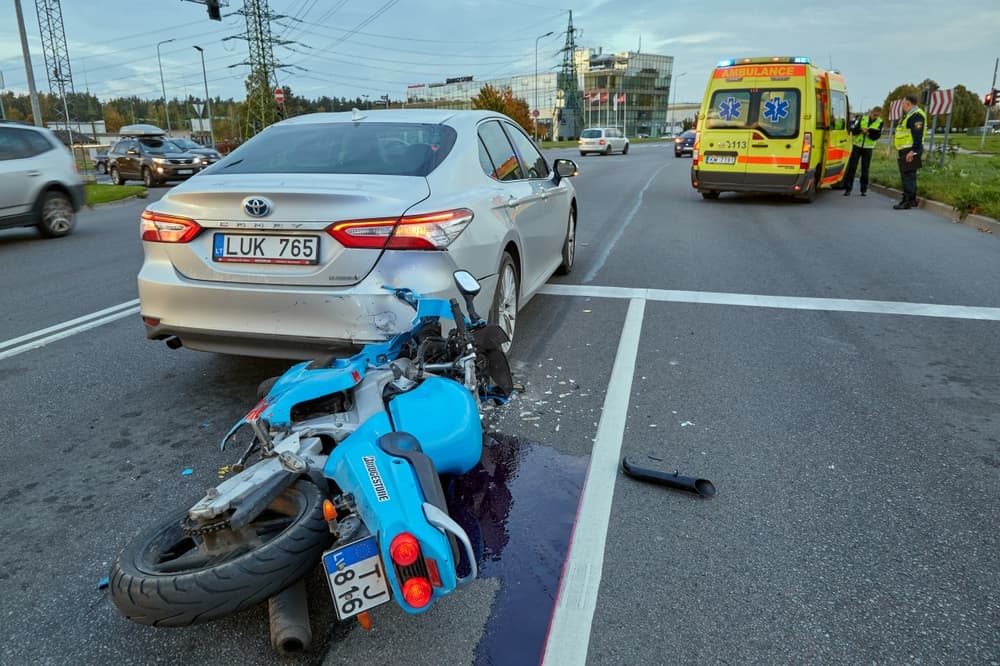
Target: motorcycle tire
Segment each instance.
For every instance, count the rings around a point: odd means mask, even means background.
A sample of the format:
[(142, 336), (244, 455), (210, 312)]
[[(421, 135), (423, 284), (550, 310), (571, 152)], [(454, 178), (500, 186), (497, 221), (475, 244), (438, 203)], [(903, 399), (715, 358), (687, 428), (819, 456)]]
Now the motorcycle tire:
[(231, 543), (229, 551), (202, 555), (197, 548), (203, 537), (186, 536), (180, 529), (188, 509), (177, 511), (155, 527), (143, 533), (128, 545), (113, 564), (110, 575), (111, 600), (124, 616), (137, 623), (161, 627), (182, 627), (218, 619), (259, 604), (298, 581), (320, 562), (321, 554), (331, 543), (331, 534), (322, 514), (322, 493), (314, 484), (301, 480), (284, 491), (247, 529), (253, 528), (256, 543)]

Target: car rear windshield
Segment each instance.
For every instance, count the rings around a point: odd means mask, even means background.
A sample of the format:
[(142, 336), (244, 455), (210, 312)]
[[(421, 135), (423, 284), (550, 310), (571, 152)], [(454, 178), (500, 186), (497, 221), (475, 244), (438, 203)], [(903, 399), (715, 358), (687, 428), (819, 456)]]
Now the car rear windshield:
[(706, 127), (712, 129), (755, 129), (772, 138), (789, 138), (797, 136), (799, 131), (800, 101), (799, 91), (795, 89), (728, 89), (714, 91), (706, 117)]
[(445, 158), (453, 146), (457, 135), (453, 128), (438, 124), (353, 123), (316, 123), (270, 127), (208, 169), (203, 173), (222, 174), (274, 173), (305, 173), (426, 176)]
[(581, 134), (581, 138), (600, 138), (602, 135), (602, 130), (598, 129), (585, 129)]

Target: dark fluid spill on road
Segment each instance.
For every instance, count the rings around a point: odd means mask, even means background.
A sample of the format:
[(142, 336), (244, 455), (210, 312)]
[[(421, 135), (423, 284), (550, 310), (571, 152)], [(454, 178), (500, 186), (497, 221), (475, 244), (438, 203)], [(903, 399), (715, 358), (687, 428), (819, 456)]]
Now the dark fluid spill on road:
[(484, 437), (484, 451), (480, 463), (469, 473), (453, 480), (448, 489), (449, 507), (454, 517), (468, 532), (477, 554), (480, 577), (498, 577), (501, 582), (483, 637), (477, 648), (476, 665), (537, 664), (540, 660), (589, 459), (561, 453), (540, 443), (500, 434)]

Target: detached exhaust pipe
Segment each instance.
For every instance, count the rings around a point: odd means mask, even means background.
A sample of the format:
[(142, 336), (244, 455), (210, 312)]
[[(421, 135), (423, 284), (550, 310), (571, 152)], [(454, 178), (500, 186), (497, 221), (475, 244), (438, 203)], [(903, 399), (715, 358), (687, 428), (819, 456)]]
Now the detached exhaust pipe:
[(171, 336), (165, 340), (165, 343), (169, 348), (174, 350), (182, 348), (183, 344), (179, 338), (175, 336)]
[(271, 640), (273, 648), (283, 656), (300, 655), (309, 649), (312, 637), (308, 609), (305, 580), (303, 579), (270, 598), (268, 602)]
[(716, 493), (715, 487), (710, 480), (684, 476), (680, 476), (676, 470), (672, 473), (667, 473), (653, 469), (636, 466), (624, 457), (621, 464), (624, 474), (640, 480), (660, 484), (675, 489), (694, 493), (704, 498), (713, 497)]

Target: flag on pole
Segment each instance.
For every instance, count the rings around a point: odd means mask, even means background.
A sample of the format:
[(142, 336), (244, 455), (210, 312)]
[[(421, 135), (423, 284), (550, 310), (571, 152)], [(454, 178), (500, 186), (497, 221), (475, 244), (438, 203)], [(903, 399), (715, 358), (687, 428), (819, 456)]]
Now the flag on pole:
[(889, 117), (890, 121), (898, 120), (902, 118), (903, 114), (902, 109), (902, 99), (898, 99), (896, 100), (892, 100), (890, 104), (890, 112)]

